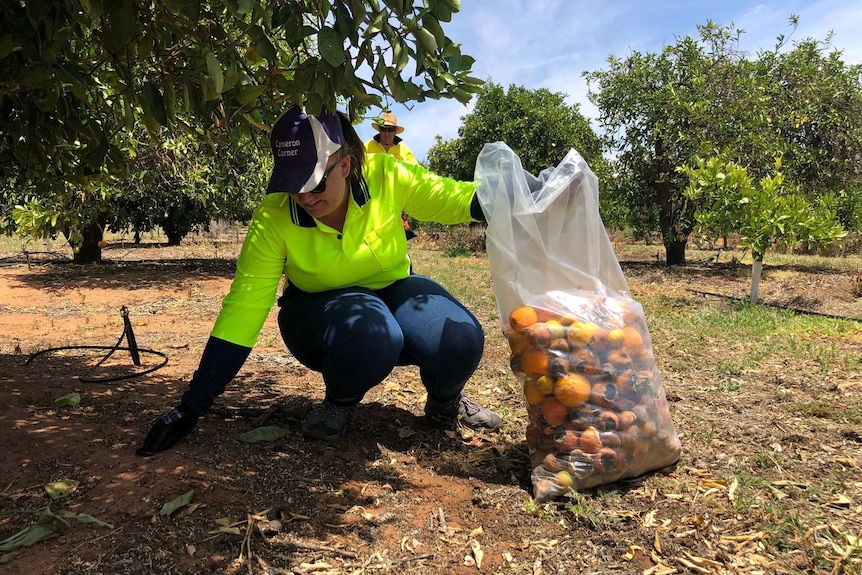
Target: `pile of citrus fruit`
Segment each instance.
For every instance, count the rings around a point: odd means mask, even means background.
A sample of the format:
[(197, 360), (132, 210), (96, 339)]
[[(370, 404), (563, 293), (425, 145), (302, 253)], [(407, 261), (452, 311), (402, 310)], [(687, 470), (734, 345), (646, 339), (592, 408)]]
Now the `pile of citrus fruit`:
[(512, 310), (503, 329), (511, 349), (511, 368), (522, 382), (529, 418), (527, 438), (531, 456), (534, 500), (545, 501), (573, 489), (585, 489), (631, 477), (672, 464), (678, 460), (681, 447), (671, 419), (641, 305), (634, 300), (585, 294), (567, 298), (563, 303), (551, 298), (536, 305), (522, 305)]

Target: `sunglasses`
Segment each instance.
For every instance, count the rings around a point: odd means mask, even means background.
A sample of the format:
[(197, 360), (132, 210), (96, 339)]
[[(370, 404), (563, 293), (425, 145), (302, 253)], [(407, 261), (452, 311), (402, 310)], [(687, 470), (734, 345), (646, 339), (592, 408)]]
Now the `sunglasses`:
[[(322, 193), (326, 190), (327, 180), (328, 178), (335, 169), (335, 168), (339, 166), (341, 162), (339, 160), (332, 165), (329, 169), (325, 171), (323, 177), (319, 183), (316, 187), (307, 192), (313, 194), (318, 194)], [(299, 192), (288, 192), (294, 195), (298, 195)]]
[(379, 131), (389, 133), (397, 131), (396, 130), (396, 128), (394, 127), (381, 127)]

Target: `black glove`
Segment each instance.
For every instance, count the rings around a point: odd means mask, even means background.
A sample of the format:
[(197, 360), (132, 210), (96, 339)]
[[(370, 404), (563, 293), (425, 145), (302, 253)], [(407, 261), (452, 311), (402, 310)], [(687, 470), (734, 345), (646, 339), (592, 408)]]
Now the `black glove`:
[(192, 431), (200, 417), (182, 403), (157, 419), (147, 435), (141, 447), (136, 451), (136, 455), (143, 457), (150, 457), (156, 453), (170, 448)]

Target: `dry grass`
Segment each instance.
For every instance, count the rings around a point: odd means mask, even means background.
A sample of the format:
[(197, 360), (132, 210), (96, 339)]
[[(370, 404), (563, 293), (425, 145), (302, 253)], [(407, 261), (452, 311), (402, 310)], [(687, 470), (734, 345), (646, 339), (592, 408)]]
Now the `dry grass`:
[[(415, 271), (436, 278), (466, 303), (486, 327), (486, 353), (467, 389), (505, 417), (504, 429), (492, 436), (456, 435), (429, 430), (421, 420), (423, 393), (414, 368), (399, 368), (368, 396), (351, 440), (332, 448), (302, 440), (297, 421), (321, 392), (320, 381), (282, 350), (271, 323), (243, 371), (194, 435), (175, 449), (145, 463), (131, 455), (150, 419), (176, 398), (196, 363), (240, 244), (231, 237), (198, 237), (175, 249), (111, 243), (104, 265), (84, 269), (42, 262), (28, 270), (18, 255), (1, 268), (5, 288), (33, 290), (28, 298), (2, 300), (0, 392), (5, 408), (0, 420), (8, 448), (0, 458), (0, 539), (28, 526), (48, 502), (40, 486), (65, 476), (81, 480), (81, 489), (50, 507), (88, 513), (113, 524), (113, 531), (75, 525), (65, 536), (30, 547), (2, 569), (12, 575), (122, 573), (385, 573), (650, 573), (859, 575), (862, 571), (862, 431), (862, 329), (858, 321), (828, 316), (862, 317), (862, 303), (852, 281), (862, 270), (858, 258), (767, 257), (759, 306), (747, 304), (749, 266), (732, 254), (690, 250), (686, 268), (666, 268), (660, 246), (615, 245), (633, 296), (643, 304), (675, 426), (683, 444), (682, 459), (675, 467), (537, 505), (530, 500), (529, 459), (523, 436), (527, 418), (520, 383), (512, 375), (486, 259), (474, 256), (446, 257), (433, 238), (412, 246)], [(59, 357), (44, 363), (40, 374), (23, 368), (11, 341), (28, 350), (72, 339), (78, 328), (110, 344), (119, 332), (114, 309), (134, 296), (133, 316), (142, 345), (171, 352), (171, 364), (150, 378), (113, 388), (92, 388), (77, 383), (75, 357)], [(289, 430), (277, 443), (247, 446), (235, 438), (269, 413), (267, 422)], [(193, 488), (198, 507), (183, 515), (159, 516), (161, 505)], [(52, 409), (52, 399), (76, 389), (84, 397), (80, 408)], [(235, 529), (213, 534), (227, 518)], [(485, 559), (481, 571), (476, 567), (476, 545)], [(735, 297), (703, 296), (692, 289)]]

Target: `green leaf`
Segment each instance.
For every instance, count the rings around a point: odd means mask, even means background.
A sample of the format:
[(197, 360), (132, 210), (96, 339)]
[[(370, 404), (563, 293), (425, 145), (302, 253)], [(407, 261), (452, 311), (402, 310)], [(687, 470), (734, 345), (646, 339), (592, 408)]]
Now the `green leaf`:
[[(243, 117), (249, 124), (258, 128), (264, 131), (269, 131), (270, 126), (261, 122), (259, 118), (254, 115), (248, 113), (244, 113)], [(259, 113), (256, 115), (259, 116)]]
[(403, 79), (399, 75), (395, 75), (390, 78), (389, 84), (392, 94), (393, 98), (397, 101), (402, 102), (406, 101), (407, 97), (406, 91)]
[(353, 21), (352, 24), (353, 31), (358, 31), (367, 15), (366, 8), (362, 0), (350, 0)]
[(409, 51), (407, 45), (402, 39), (398, 39), (393, 45), (393, 58), (396, 72), (401, 72), (406, 66), (409, 61)]
[(15, 43), (11, 35), (7, 35), (0, 38), (0, 59), (4, 58), (10, 54), (15, 46)]
[(288, 430), (277, 426), (266, 426), (264, 427), (257, 428), (239, 436), (239, 440), (246, 443), (268, 442), (275, 441), (284, 437), (288, 434)]
[(54, 405), (59, 406), (75, 406), (79, 405), (81, 401), (81, 397), (79, 393), (73, 393), (75, 392), (62, 396), (58, 398), (54, 401)]
[[(47, 506), (36, 522), (28, 527), (4, 540), (0, 542), (0, 552), (9, 552), (33, 545), (38, 542), (63, 535), (70, 527), (69, 523), (59, 516), (52, 513)], [(7, 562), (12, 558), (12, 554), (0, 556), (0, 564)]]
[(115, 528), (113, 525), (102, 521), (87, 514), (77, 514), (67, 511), (62, 511), (58, 514), (65, 519), (74, 519), (84, 524), (111, 529)]
[(233, 62), (226, 72), (223, 87), (223, 92), (231, 90), (240, 80), (240, 74), (238, 69)]
[(418, 28), (415, 33), (415, 36), (418, 44), (425, 53), (432, 54), (437, 51), (437, 42), (433, 34), (428, 30), (424, 28)]
[(293, 5), (289, 3), (283, 3), (275, 10), (272, 16), (272, 24), (273, 28), (278, 28), (284, 25), (289, 20), (293, 13)]
[(238, 101), (241, 105), (246, 106), (251, 104), (265, 92), (265, 86), (253, 86), (245, 86), (238, 91), (237, 98)]
[(463, 104), (468, 104), (472, 96), (472, 95), (463, 90), (459, 88), (455, 88), (449, 91), (454, 97), (457, 101)]
[(327, 27), (322, 27), (318, 34), (318, 45), (319, 51), (324, 60), (334, 67), (342, 65), (344, 61), (344, 50), (342, 38), (334, 29)]
[(374, 35), (381, 32), (385, 19), (386, 14), (383, 12), (378, 13), (367, 27), (364, 33), (364, 36), (367, 37)]
[(384, 4), (398, 16), (401, 16), (404, 12), (404, 2), (401, 0), (384, 0)]
[(44, 488), (49, 497), (54, 500), (62, 498), (74, 492), (79, 487), (79, 481), (68, 479), (62, 479), (60, 480), (46, 484)]
[(153, 35), (145, 33), (141, 39), (137, 44), (137, 52), (139, 60), (144, 60), (148, 59), (151, 55), (153, 50), (155, 41)]
[(81, 0), (81, 4), (84, 8), (91, 19), (91, 20), (96, 21), (100, 19), (103, 13), (103, 5), (101, 0)]
[(145, 105), (145, 116), (149, 116), (162, 126), (167, 126), (167, 113), (162, 95), (157, 86), (151, 82), (145, 82), (142, 92)]
[(447, 22), (451, 22), (452, 12), (442, 1), (438, 0), (431, 3), (431, 13), (440, 21)]
[(217, 58), (213, 52), (208, 52), (206, 56), (206, 63), (209, 76), (213, 81), (215, 89), (218, 94), (222, 93), (224, 89), (224, 75), (220, 64)]
[(333, 11), (335, 18), (335, 29), (342, 38), (347, 38), (353, 31), (353, 20), (347, 7), (343, 4), (335, 4)]
[(256, 41), (254, 47), (255, 51), (263, 58), (270, 62), (274, 62), (277, 58), (277, 53), (276, 49), (270, 40), (266, 37), (262, 37)]
[(191, 500), (195, 490), (191, 490), (186, 493), (164, 504), (160, 511), (160, 515), (169, 515), (188, 504)]
[(189, 18), (193, 22), (197, 22), (200, 17), (200, 0), (166, 0), (166, 4), (173, 9)]
[(173, 84), (170, 80), (164, 83), (164, 100), (167, 118), (173, 122), (176, 118), (176, 92)]
[(116, 3), (110, 2), (107, 13), (107, 19), (109, 24), (105, 29), (105, 33), (106, 47), (115, 52), (119, 52), (121, 48), (127, 45), (136, 37), (138, 29), (137, 24), (137, 19), (132, 0), (123, 0)]
[(437, 46), (443, 46), (445, 43), (445, 34), (438, 20), (430, 14), (426, 14), (422, 19), (422, 23), (423, 27), (433, 34)]
[[(80, 100), (87, 101), (87, 93), (83, 83), (83, 79), (79, 72), (75, 67), (68, 63), (62, 63), (55, 67), (57, 78), (62, 81), (64, 86), (69, 88), (73, 95)], [(0, 54), (0, 58), (4, 57)]]
[(240, 14), (246, 14), (252, 11), (256, 0), (240, 0), (239, 5), (237, 11)]

